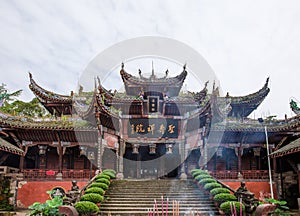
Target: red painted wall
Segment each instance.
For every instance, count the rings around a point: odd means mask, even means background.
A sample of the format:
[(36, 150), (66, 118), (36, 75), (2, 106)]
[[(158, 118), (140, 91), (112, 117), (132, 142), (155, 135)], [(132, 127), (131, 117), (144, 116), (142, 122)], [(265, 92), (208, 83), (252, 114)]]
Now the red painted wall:
[[(246, 187), (250, 192), (254, 193), (254, 196), (259, 199), (262, 195), (265, 195), (265, 198), (270, 197), (270, 186), (269, 182), (246, 182)], [(223, 181), (221, 182), (227, 185), (231, 188), (235, 190), (237, 190), (240, 186), (240, 182), (223, 182)], [(275, 185), (273, 183), (273, 187), (274, 197), (277, 198), (276, 189)]]
[[(29, 182), (24, 181), (19, 183), (18, 196), (17, 195), (18, 204), (18, 208), (26, 208), (31, 205), (35, 202), (39, 202), (43, 203), (48, 199), (50, 199), (49, 195), (45, 192), (52, 190), (55, 187), (63, 187), (66, 192), (71, 189), (72, 184), (71, 181), (27, 181)], [(76, 184), (78, 185), (80, 189), (85, 185), (87, 184), (87, 181), (84, 181), (80, 182), (80, 181)]]

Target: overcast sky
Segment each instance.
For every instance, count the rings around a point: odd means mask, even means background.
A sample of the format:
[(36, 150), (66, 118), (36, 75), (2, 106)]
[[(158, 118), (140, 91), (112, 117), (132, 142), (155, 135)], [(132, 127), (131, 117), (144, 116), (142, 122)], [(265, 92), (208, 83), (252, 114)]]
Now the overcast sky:
[(172, 38), (182, 42), (198, 51), (213, 69), (219, 80), (224, 93), (228, 92), (233, 96), (249, 94), (256, 91), (262, 87), (267, 77), (271, 76), (269, 86), (271, 90), (267, 98), (255, 112), (255, 117), (270, 115), (276, 115), (282, 119), (285, 114), (292, 116), (289, 106), (290, 97), (294, 97), (300, 101), (300, 87), (299, 83), (300, 61), (300, 1), (260, 1), (176, 1), (172, 0), (168, 1), (120, 1), (101, 0), (89, 1), (60, 0), (44, 1), (24, 1), (0, 0), (0, 64), (1, 82), (6, 83), (9, 90), (25, 89), (22, 98), (26, 100), (34, 98), (29, 89), (28, 71), (32, 72), (35, 80), (45, 88), (61, 94), (70, 94), (70, 90), (75, 90), (81, 73), (92, 59), (102, 51), (118, 42), (135, 37), (146, 36), (160, 36)]

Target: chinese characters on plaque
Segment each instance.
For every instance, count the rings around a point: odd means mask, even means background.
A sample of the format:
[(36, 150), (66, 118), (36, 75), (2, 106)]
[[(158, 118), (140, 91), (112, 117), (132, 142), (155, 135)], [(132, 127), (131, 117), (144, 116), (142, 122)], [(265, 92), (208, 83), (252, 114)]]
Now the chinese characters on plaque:
[(150, 119), (144, 118), (142, 119), (131, 119), (129, 120), (128, 131), (128, 136), (133, 138), (137, 137), (158, 138), (162, 137), (163, 138), (177, 138), (178, 136), (178, 120), (172, 119)]

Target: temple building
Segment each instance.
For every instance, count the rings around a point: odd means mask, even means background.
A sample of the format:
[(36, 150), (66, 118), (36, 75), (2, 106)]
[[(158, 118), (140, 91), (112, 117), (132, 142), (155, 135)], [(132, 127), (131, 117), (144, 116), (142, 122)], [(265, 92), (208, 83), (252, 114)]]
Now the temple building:
[(300, 116), (278, 120), (269, 118), (250, 119), (249, 115), (261, 104), (270, 91), (267, 79), (262, 88), (251, 94), (243, 96), (231, 96), (228, 92), (224, 98), (219, 95), (219, 89), (214, 87), (211, 93), (207, 91), (207, 83), (197, 92), (182, 92), (182, 87), (188, 74), (186, 67), (175, 77), (169, 77), (168, 70), (164, 77), (158, 77), (153, 70), (150, 76), (146, 77), (139, 70), (139, 76), (134, 76), (126, 70), (122, 63), (120, 74), (126, 92), (109, 91), (98, 81), (93, 92), (85, 92), (81, 91), (67, 95), (59, 95), (43, 88), (35, 82), (31, 74), (29, 88), (53, 117), (48, 119), (40, 119), (12, 116), (4, 113), (0, 113), (0, 146), (1, 152), (0, 165), (9, 165), (19, 168), (25, 180), (48, 181), (76, 179), (87, 180), (92, 176), (97, 169), (111, 168), (116, 170), (119, 178), (188, 178), (191, 170), (195, 168), (207, 169), (219, 180), (230, 183), (240, 179), (250, 182), (260, 182), (264, 187), (268, 187), (269, 176), (267, 159), (269, 150), (271, 156), (271, 168), (278, 196), (285, 197), (289, 188), (284, 187), (284, 177), (292, 178), (293, 187), (298, 187), (298, 174), (297, 161), (283, 157), (290, 148), (289, 145), (297, 146), (292, 153), (299, 151), (300, 128)]

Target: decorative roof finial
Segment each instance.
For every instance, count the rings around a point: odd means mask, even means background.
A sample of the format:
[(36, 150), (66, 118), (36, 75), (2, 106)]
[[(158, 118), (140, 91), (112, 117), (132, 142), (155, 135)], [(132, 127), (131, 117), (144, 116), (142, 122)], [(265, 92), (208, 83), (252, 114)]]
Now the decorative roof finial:
[(183, 68), (185, 72), (186, 68), (187, 63), (185, 63), (183, 67)]
[(102, 85), (101, 84), (101, 82), (99, 76), (97, 76), (98, 86)]
[(29, 75), (29, 78), (32, 79), (32, 75), (30, 71), (28, 71)]
[(121, 66), (122, 71), (124, 68), (124, 63), (122, 61)]
[(269, 77), (268, 76), (265, 84), (265, 86), (267, 86), (269, 81)]
[(152, 62), (152, 77), (154, 77), (154, 70), (153, 59)]

